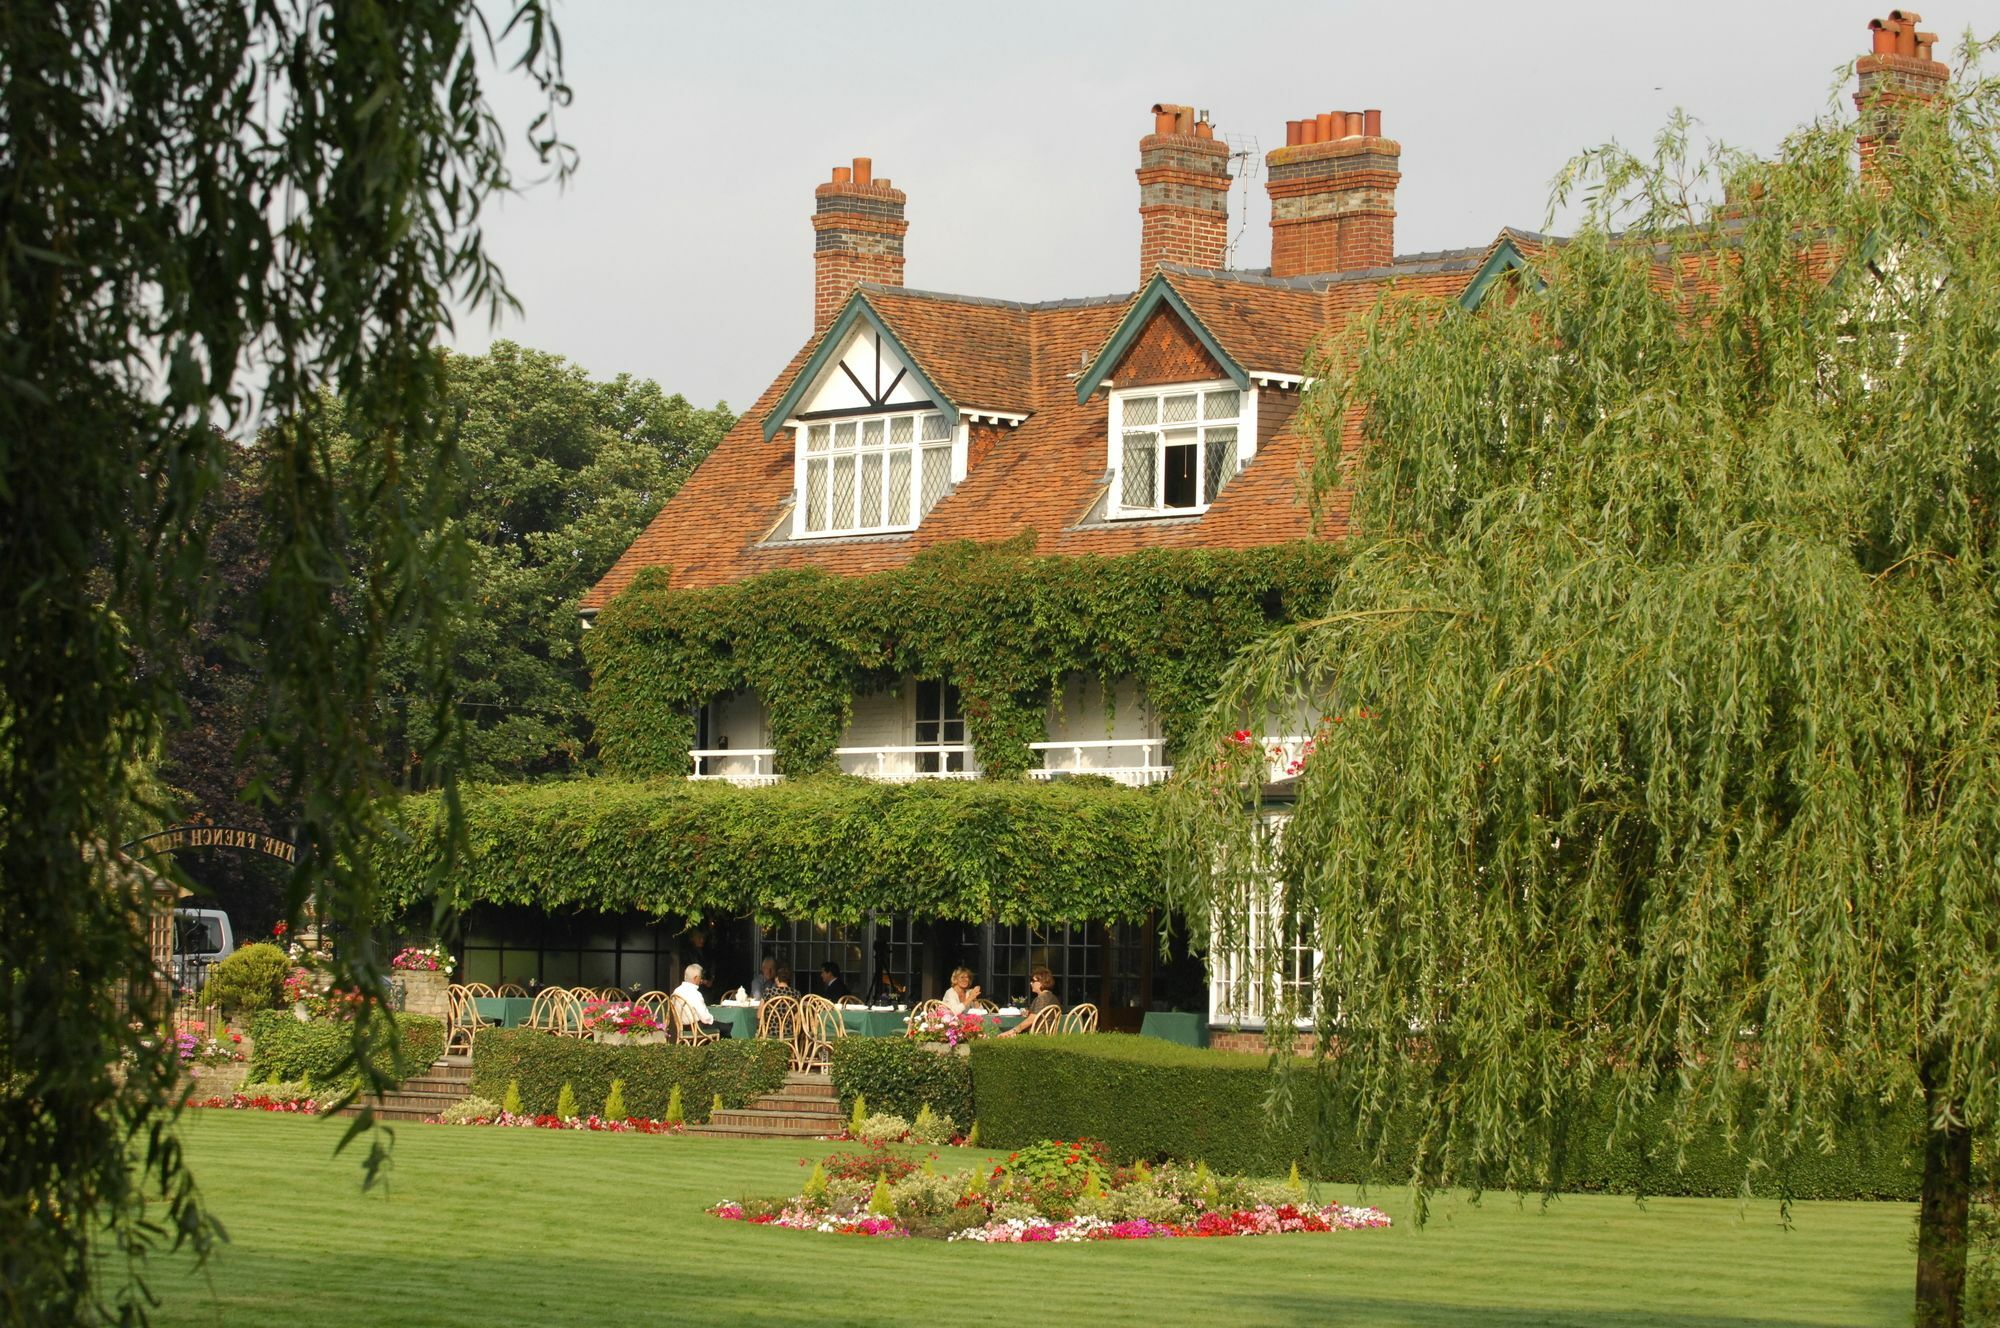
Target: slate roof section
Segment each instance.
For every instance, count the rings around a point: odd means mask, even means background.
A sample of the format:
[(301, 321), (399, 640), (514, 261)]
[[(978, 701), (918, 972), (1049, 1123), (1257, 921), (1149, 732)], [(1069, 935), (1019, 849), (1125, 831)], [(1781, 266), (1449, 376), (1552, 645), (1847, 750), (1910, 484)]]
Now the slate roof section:
[[(1100, 393), (1079, 404), (1075, 378), (1107, 343), (1138, 298), (1138, 294), (1026, 303), (863, 284), (858, 290), (924, 371), (961, 409), (1026, 415), (1016, 428), (974, 423), (969, 472), (907, 536), (791, 540), (769, 538), (786, 517), (795, 480), (790, 430), (764, 441), (763, 423), (817, 347), (806, 344), (583, 601), (586, 613), (602, 607), (643, 568), (667, 567), (677, 588), (726, 584), (774, 570), (811, 566), (836, 574), (861, 574), (898, 566), (922, 549), (958, 540), (1002, 541), (1032, 530), (1042, 554), (1122, 553), (1150, 547), (1254, 547), (1309, 537), (1338, 538), (1347, 531), (1346, 495), (1333, 495), (1315, 532), (1299, 485), (1313, 446), (1296, 419), (1298, 392), (1266, 389), (1259, 395), (1262, 438), (1256, 455), (1201, 516), (1125, 522), (1089, 520), (1108, 483), (1107, 399)], [(1312, 348), (1384, 297), (1455, 300), (1502, 239), (1536, 253), (1549, 241), (1511, 230), (1481, 248), (1402, 256), (1386, 268), (1279, 280), (1266, 273), (1163, 267), (1168, 281), (1215, 340), (1246, 370), (1301, 375)], [(1359, 444), (1351, 426), (1342, 450)]]

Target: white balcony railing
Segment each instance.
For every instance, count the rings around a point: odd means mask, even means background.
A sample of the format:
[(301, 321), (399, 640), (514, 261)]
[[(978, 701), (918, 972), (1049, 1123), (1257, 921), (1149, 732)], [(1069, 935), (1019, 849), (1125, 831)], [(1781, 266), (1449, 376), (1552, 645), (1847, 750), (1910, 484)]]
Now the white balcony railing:
[(926, 779), (948, 779), (967, 780), (979, 778), (971, 744), (944, 744), (840, 747), (834, 751), (843, 772), (888, 782), (907, 782)]
[[(1031, 780), (1050, 781), (1081, 775), (1101, 775), (1131, 786), (1155, 785), (1171, 778), (1173, 767), (1159, 762), (1165, 746), (1160, 738), (1055, 741), (1032, 743), (1030, 749), (1041, 754), (1044, 764), (1027, 772)], [(980, 775), (971, 744), (861, 746), (835, 748), (842, 772), (891, 783), (928, 779), (977, 779)], [(775, 771), (775, 749), (730, 748), (692, 750), (694, 780), (722, 780), (745, 787), (775, 784), (783, 778)], [(1273, 781), (1294, 773), (1309, 755), (1309, 735), (1290, 735), (1258, 739), (1267, 756), (1269, 776)]]
[(698, 780), (723, 780), (739, 786), (751, 787), (775, 784), (783, 778), (775, 770), (775, 749), (697, 749), (690, 752), (693, 762), (692, 778)]
[(1163, 753), (1163, 740), (1158, 738), (1142, 739), (1103, 739), (1030, 743), (1030, 750), (1042, 753), (1044, 765), (1026, 772), (1031, 780), (1050, 781), (1086, 774), (1104, 776), (1128, 785), (1141, 786), (1162, 782), (1171, 776), (1172, 766), (1158, 763), (1157, 756)]

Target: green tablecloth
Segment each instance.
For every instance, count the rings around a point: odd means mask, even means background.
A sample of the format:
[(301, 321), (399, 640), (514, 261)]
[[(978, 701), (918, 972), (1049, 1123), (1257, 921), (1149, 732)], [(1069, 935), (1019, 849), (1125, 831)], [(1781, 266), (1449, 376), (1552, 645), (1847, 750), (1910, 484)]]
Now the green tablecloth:
[(481, 1018), (507, 1028), (519, 1027), (530, 1018), (534, 999), (526, 997), (474, 997), (475, 1009)]
[(839, 1010), (848, 1034), (852, 1036), (877, 1037), (903, 1037), (907, 1027), (908, 1011), (882, 1011), (859, 1007), (847, 1006)]
[(1203, 1047), (1208, 1046), (1208, 1023), (1205, 1016), (1193, 1013), (1148, 1011), (1143, 1016), (1141, 1034), (1188, 1046)]
[(729, 1025), (728, 1036), (734, 1039), (752, 1039), (757, 1035), (758, 1009), (750, 1006), (726, 1006), (719, 1003), (711, 1003), (708, 1010), (718, 1025)]

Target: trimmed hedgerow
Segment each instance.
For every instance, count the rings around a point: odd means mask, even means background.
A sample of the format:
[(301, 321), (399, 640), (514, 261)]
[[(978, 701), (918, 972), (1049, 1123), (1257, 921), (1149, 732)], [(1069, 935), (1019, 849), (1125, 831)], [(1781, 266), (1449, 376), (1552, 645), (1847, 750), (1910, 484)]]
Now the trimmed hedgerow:
[(856, 1093), (863, 1095), (870, 1110), (915, 1120), (925, 1105), (965, 1127), (973, 1120), (973, 1094), (969, 1060), (965, 1056), (934, 1051), (908, 1038), (842, 1038), (832, 1043), (830, 1082), (840, 1095), (843, 1112), (851, 1112)]
[(527, 1029), (484, 1029), (476, 1035), (471, 1092), (499, 1101), (516, 1082), (523, 1112), (534, 1115), (554, 1113), (564, 1084), (571, 1085), (581, 1114), (601, 1113), (614, 1080), (622, 1080), (625, 1105), (630, 1116), (663, 1120), (677, 1084), (688, 1123), (705, 1121), (718, 1094), (726, 1107), (739, 1107), (784, 1085), (791, 1049), (781, 1041), (725, 1039), (703, 1045), (609, 1045)]
[[(1413, 1138), (1394, 1131), (1378, 1165), (1350, 1131), (1356, 1113), (1335, 1075), (1321, 1108), (1330, 1123), (1317, 1157), (1310, 1146), (1312, 1103), (1302, 1101), (1288, 1122), (1279, 1122), (1266, 1107), (1273, 1074), (1268, 1056), (1178, 1046), (1155, 1039), (1110, 1035), (1021, 1038), (975, 1044), (970, 1057), (974, 1103), (984, 1145), (1007, 1148), (1047, 1138), (1091, 1137), (1101, 1140), (1114, 1160), (1203, 1160), (1218, 1171), (1280, 1176), (1295, 1162), (1324, 1180), (1399, 1182), (1409, 1177)], [(1607, 1092), (1570, 1140), (1561, 1185), (1564, 1190), (1731, 1197), (1742, 1192), (1746, 1160), (1723, 1139), (1691, 1146), (1677, 1167), (1664, 1125), (1673, 1103), (1661, 1100), (1628, 1127), (1618, 1148), (1607, 1147), (1614, 1110)], [(1758, 1171), (1751, 1179), (1754, 1192), (1817, 1199), (1913, 1199), (1920, 1184), (1921, 1107), (1854, 1104), (1833, 1153), (1806, 1152), (1780, 1173)]]
[[(343, 1073), (338, 1069), (351, 1052), (352, 1025), (331, 1019), (302, 1022), (288, 1011), (263, 1011), (253, 1016), (251, 1024), (252, 1053), (247, 1077), (253, 1082), (294, 1082), (310, 1077), (316, 1087), (359, 1083), (359, 1076), (351, 1067)], [(430, 1016), (399, 1013), (393, 1016), (400, 1044), (401, 1066), (386, 1040), (372, 1051), (369, 1060), (386, 1074), (408, 1076), (419, 1074), (443, 1053), (444, 1029), (441, 1020)]]
[[(475, 788), (462, 793), (466, 844), (443, 885), (444, 900), (458, 909), (477, 902), (691, 917), (753, 913), (759, 918), (853, 923), (874, 910), (976, 922), (1139, 919), (1161, 901), (1160, 852), (1152, 792), (1101, 782), (918, 781), (904, 786), (830, 775), (747, 790), (716, 781), (623, 782), (606, 779)], [(446, 854), (443, 806), (435, 795), (408, 799), (404, 838), (377, 849), (387, 905), (394, 910), (418, 904), (420, 887), (437, 878)]]
[(1067, 674), (1135, 679), (1160, 719), (1170, 753), (1191, 733), (1228, 661), (1247, 643), (1323, 608), (1344, 562), (1338, 545), (1303, 540), (1245, 550), (1155, 549), (1114, 556), (1037, 556), (1031, 534), (995, 546), (960, 542), (922, 551), (901, 567), (865, 576), (837, 576), (815, 569), (784, 569), (721, 587), (672, 590), (660, 569), (647, 569), (601, 613), (582, 642), (594, 675), (590, 703), (599, 747), (608, 768), (629, 775), (686, 775), (696, 705), (723, 692), (753, 687), (766, 706), (778, 768), (789, 776), (828, 770), (855, 693), (905, 674), (956, 683), (981, 765), (991, 777), (1015, 776), (1031, 764), (1030, 742), (1042, 740), (1048, 702)]

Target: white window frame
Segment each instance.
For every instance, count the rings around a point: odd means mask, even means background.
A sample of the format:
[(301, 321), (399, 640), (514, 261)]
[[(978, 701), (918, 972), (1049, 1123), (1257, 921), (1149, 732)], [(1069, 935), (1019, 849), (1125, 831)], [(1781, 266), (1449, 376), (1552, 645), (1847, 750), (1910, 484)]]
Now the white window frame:
[[(926, 441), (923, 437), (923, 418), (930, 415), (949, 420), (945, 412), (933, 406), (897, 408), (822, 419), (794, 419), (787, 422), (793, 433), (795, 486), (793, 494), (792, 539), (809, 540), (911, 532), (917, 529), (928, 510), (922, 507), (922, 469), (924, 454), (934, 448), (948, 453), (946, 489), (965, 479), (968, 451), (968, 429), (963, 419), (956, 425), (947, 424), (944, 439)], [(882, 514), (887, 515), (889, 457), (898, 451), (910, 454), (912, 516), (908, 521), (861, 525), (860, 458), (865, 455), (882, 456)], [(851, 524), (808, 530), (809, 465), (816, 460), (827, 464), (828, 517), (831, 521), (833, 459), (837, 456), (855, 457), (856, 477), (855, 521)], [(889, 444), (895, 419), (909, 418), (913, 437), (909, 444)], [(885, 441), (877, 447), (864, 447), (861, 442), (866, 425), (879, 424)], [(854, 429), (855, 443), (844, 448), (835, 445), (836, 430), (843, 426)], [(811, 431), (816, 428), (828, 429), (828, 446), (821, 451), (811, 448)]]
[[(1222, 490), (1254, 457), (1257, 444), (1257, 390), (1239, 386), (1231, 379), (1220, 379), (1113, 390), (1109, 395), (1106, 469), (1112, 478), (1105, 512), (1110, 519), (1152, 519), (1200, 516), (1218, 496), (1207, 492), (1207, 433), (1210, 428), (1234, 427), (1237, 431), (1235, 468), (1223, 477)], [(1196, 434), (1196, 478), (1201, 490), (1197, 504), (1187, 507), (1163, 506), (1165, 475), (1163, 448), (1156, 464), (1154, 482), (1155, 504), (1150, 506), (1127, 506), (1123, 500), (1123, 457), (1126, 402), (1136, 398), (1159, 398), (1191, 392), (1203, 394), (1191, 425)], [(1225, 390), (1239, 393), (1238, 414), (1232, 419), (1204, 419), (1206, 393)], [(1156, 423), (1137, 427), (1163, 434), (1166, 430)]]

